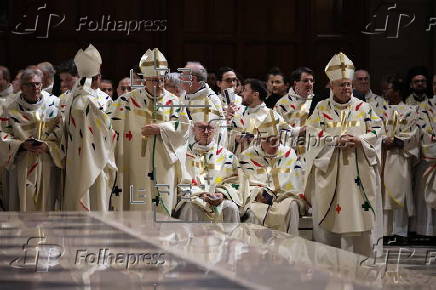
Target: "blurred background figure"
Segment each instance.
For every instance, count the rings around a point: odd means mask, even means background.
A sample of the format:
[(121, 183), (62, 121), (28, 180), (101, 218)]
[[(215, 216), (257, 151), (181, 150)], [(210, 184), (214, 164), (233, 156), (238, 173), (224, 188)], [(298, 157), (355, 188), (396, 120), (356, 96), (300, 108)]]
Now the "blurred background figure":
[(234, 98), (234, 100), (227, 100), (224, 94), (224, 90), (231, 89), (235, 92), (238, 84), (238, 78), (236, 72), (232, 68), (228, 67), (220, 67), (217, 72), (217, 79), (216, 83), (218, 90), (217, 92), (225, 110), (231, 101), (233, 105), (240, 106), (242, 103), (242, 97), (235, 93)]
[(113, 85), (111, 80), (105, 79), (101, 79), (100, 84), (100, 90), (107, 94), (108, 95), (113, 99)]
[(208, 73), (207, 82), (208, 84), (211, 89), (216, 93), (220, 92), (219, 91), (219, 87), (216, 85), (217, 77), (217, 76), (215, 72), (210, 72)]
[(61, 93), (65, 93), (72, 90), (72, 89), (78, 78), (77, 69), (72, 59), (69, 60), (61, 64), (58, 69), (60, 80), (60, 89)]
[(166, 75), (164, 87), (166, 90), (180, 98), (184, 96), (186, 92), (185, 91), (182, 87), (182, 83), (180, 79), (180, 73), (174, 72), (173, 72)]
[(24, 71), (22, 68), (21, 71), (20, 69), (12, 82), (13, 90), (13, 94), (15, 94), (21, 91), (20, 87), (21, 83), (20, 80), (21, 76)]
[(270, 74), (270, 76), (268, 82), (271, 82), (271, 88), (272, 94), (268, 96), (268, 97), (265, 101), (266, 106), (272, 110), (279, 99), (281, 99), (286, 93), (287, 95), (290, 85), (290, 83), (287, 77), (281, 72), (274, 72)]
[(436, 72), (433, 77), (433, 97), (436, 97)]
[(42, 62), (37, 65), (37, 68), (42, 71), (43, 75), (42, 83), (42, 89), (47, 92), (51, 94), (53, 89), (54, 81), (55, 70), (52, 64), (48, 62)]
[(117, 89), (117, 94), (114, 100), (118, 99), (118, 97), (124, 94), (128, 93), (132, 90), (131, 86), (131, 82), (129, 77), (124, 77), (126, 78), (121, 79), (118, 84)]
[(413, 105), (419, 105), (420, 102), (426, 101), (429, 95), (430, 95), (428, 83), (429, 77), (428, 71), (425, 67), (421, 66), (417, 66), (410, 69), (408, 72), (406, 81), (409, 83), (409, 95), (406, 99), (406, 104)]
[(8, 68), (4, 66), (0, 66), (0, 98), (5, 98), (9, 95), (13, 93), (13, 87), (11, 83), (10, 82), (10, 73)]
[(266, 81), (267, 94), (268, 98), (273, 92), (272, 91), (272, 77), (278, 73), (281, 73), (280, 67), (274, 66), (268, 72), (266, 76), (266, 78), (265, 83)]
[(356, 70), (353, 79), (353, 88), (359, 93), (364, 96), (363, 100), (371, 105), (375, 111), (377, 115), (383, 119), (384, 113), (384, 108), (387, 104), (386, 100), (380, 96), (373, 93), (371, 89), (371, 82), (370, 75), (368, 71), (363, 69), (358, 69), (360, 70)]

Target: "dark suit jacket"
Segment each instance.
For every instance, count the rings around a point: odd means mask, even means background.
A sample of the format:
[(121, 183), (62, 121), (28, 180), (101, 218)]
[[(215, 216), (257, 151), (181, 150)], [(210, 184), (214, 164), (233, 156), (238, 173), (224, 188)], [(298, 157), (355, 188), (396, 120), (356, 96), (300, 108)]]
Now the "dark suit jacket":
[(283, 96), (281, 96), (277, 94), (273, 94), (271, 95), (264, 101), (266, 105), (268, 108), (273, 109), (275, 105)]

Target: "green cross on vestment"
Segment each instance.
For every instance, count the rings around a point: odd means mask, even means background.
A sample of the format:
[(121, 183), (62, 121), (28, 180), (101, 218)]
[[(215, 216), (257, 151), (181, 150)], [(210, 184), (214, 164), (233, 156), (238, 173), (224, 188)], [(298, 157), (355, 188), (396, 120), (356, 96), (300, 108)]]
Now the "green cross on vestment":
[(364, 211), (369, 211), (369, 210), (371, 207), (370, 203), (367, 201), (366, 201), (362, 204), (362, 209), (363, 207)]

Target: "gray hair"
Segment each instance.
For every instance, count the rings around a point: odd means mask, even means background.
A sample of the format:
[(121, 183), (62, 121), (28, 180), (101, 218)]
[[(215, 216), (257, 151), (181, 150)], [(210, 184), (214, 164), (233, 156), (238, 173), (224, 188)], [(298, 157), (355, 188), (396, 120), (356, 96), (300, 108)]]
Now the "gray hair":
[(188, 61), (185, 67), (191, 69), (191, 75), (196, 77), (199, 82), (203, 81), (206, 82), (207, 82), (207, 78), (208, 76), (206, 68), (199, 62), (193, 61)]
[(179, 86), (183, 83), (182, 82), (180, 79), (180, 73), (174, 72), (172, 72), (166, 75), (168, 81), (173, 84), (177, 86)]
[(129, 85), (131, 85), (131, 81), (130, 77), (125, 77), (123, 78), (118, 82), (118, 86), (120, 86), (120, 83), (124, 81), (128, 81), (129, 83)]
[(26, 82), (25, 81), (30, 79), (36, 76), (40, 77), (42, 80), (43, 76), (43, 73), (38, 69), (25, 69), (22, 74), (20, 78), (20, 81), (22, 84)]
[(48, 62), (42, 62), (37, 65), (38, 69), (42, 71), (42, 72), (46, 72), (48, 73), (50, 78), (53, 78), (55, 73), (55, 70), (52, 64)]
[(367, 70), (363, 69), (359, 69), (355, 70), (353, 77), (353, 80), (356, 80), (356, 73), (359, 72), (364, 72), (368, 75), (368, 79), (370, 79), (370, 74)]

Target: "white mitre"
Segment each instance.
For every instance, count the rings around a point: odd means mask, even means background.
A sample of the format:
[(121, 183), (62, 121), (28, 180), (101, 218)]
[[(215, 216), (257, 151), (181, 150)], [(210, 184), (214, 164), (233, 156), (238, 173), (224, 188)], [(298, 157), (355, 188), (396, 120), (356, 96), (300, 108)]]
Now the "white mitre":
[(141, 58), (139, 65), (140, 69), (143, 74), (143, 77), (164, 76), (168, 70), (168, 63), (164, 55), (160, 52), (158, 48), (154, 48), (153, 50), (148, 49), (144, 55)]
[(84, 50), (80, 49), (75, 56), (74, 61), (77, 67), (78, 74), (80, 78), (86, 77), (87, 78), (92, 78), (100, 73), (100, 68), (102, 61), (100, 54), (96, 48), (90, 43), (89, 47)]
[(328, 77), (330, 81), (334, 81), (346, 78), (352, 80), (354, 75), (355, 68), (352, 61), (343, 53), (341, 52), (338, 54), (334, 55), (325, 68), (325, 72)]

